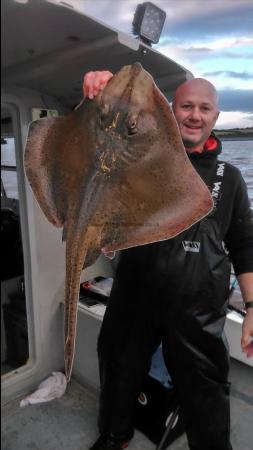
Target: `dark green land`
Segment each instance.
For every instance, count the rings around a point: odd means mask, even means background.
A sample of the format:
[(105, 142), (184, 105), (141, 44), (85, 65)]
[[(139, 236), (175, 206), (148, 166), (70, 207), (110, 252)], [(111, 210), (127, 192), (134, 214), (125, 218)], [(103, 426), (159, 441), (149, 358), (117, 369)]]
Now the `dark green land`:
[(253, 127), (248, 127), (246, 128), (236, 128), (223, 130), (219, 129), (219, 130), (214, 129), (215, 135), (220, 138), (235, 139), (253, 139)]

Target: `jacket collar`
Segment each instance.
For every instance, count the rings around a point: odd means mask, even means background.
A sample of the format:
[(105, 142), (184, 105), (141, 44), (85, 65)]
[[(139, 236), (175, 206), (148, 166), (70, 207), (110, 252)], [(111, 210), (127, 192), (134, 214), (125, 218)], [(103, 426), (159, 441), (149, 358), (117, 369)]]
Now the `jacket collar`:
[(213, 131), (207, 140), (204, 145), (204, 148), (202, 152), (187, 152), (188, 156), (192, 158), (208, 158), (217, 157), (222, 151), (222, 145), (220, 140), (215, 135)]

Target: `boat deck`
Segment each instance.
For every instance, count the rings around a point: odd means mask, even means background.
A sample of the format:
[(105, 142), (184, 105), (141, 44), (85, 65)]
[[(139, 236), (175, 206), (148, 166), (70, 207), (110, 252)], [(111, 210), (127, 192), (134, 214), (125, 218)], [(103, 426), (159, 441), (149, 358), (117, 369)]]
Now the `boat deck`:
[[(2, 411), (2, 450), (88, 450), (97, 436), (97, 422), (98, 394), (89, 391), (73, 380), (69, 384), (66, 394), (60, 399), (47, 403), (29, 406), (22, 408), (19, 405), (21, 398), (16, 399), (3, 406)], [(231, 364), (230, 379), (232, 383), (231, 396), (231, 413), (233, 450), (252, 450), (253, 446), (252, 420), (253, 414), (253, 368), (232, 359)], [(155, 445), (141, 433), (137, 430), (128, 450), (155, 450)], [(173, 450), (186, 450), (188, 447), (185, 434), (168, 446)]]

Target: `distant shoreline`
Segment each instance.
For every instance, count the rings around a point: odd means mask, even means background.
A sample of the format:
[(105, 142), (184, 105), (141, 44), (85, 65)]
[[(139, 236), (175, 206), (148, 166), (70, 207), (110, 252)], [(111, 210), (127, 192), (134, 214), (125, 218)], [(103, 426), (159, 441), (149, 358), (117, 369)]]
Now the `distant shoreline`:
[(223, 140), (253, 140), (253, 128), (239, 129), (238, 127), (238, 129), (218, 130), (214, 130), (215, 135), (219, 138)]
[(218, 138), (224, 141), (253, 141), (253, 135), (252, 137), (236, 136), (217, 135), (216, 133), (215, 133)]

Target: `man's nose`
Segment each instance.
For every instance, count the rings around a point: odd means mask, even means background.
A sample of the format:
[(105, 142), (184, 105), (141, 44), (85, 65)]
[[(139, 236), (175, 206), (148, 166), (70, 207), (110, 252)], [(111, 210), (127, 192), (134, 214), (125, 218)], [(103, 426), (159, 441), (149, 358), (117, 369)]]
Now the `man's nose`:
[(201, 119), (201, 113), (198, 107), (195, 107), (191, 109), (191, 113), (190, 117), (191, 119), (196, 121)]

